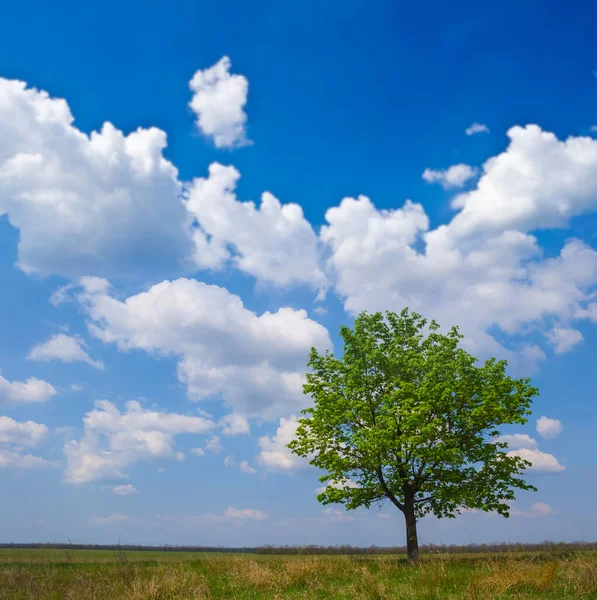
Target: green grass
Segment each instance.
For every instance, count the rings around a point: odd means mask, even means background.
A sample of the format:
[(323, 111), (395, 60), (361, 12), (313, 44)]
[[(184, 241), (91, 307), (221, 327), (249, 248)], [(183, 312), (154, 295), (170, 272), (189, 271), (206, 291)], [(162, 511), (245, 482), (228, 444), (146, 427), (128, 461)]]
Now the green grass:
[(482, 555), (436, 555), (423, 558), (420, 566), (411, 569), (402, 557), (388, 556), (272, 556), (184, 552), (119, 552), (96, 550), (0, 549), (0, 600), (203, 600), (219, 598), (243, 599), (403, 599), (419, 600), (578, 599), (597, 599), (597, 552), (529, 553)]

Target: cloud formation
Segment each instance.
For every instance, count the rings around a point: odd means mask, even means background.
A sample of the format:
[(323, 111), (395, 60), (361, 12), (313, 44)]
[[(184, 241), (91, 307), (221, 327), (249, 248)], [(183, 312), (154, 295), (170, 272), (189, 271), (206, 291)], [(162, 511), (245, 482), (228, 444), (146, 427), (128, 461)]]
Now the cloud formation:
[(175, 453), (173, 446), (175, 436), (183, 433), (200, 435), (208, 432), (215, 427), (215, 423), (202, 417), (190, 416), (175, 413), (159, 412), (145, 409), (136, 401), (127, 401), (125, 413), (120, 412), (114, 404), (106, 400), (95, 402), (95, 408), (84, 416), (84, 434), (81, 440), (73, 440), (65, 444), (64, 449), (67, 460), (65, 482), (73, 484), (79, 484), (105, 480), (112, 481), (126, 477), (124, 469), (140, 460), (148, 460), (166, 458), (178, 458), (179, 453)]
[(298, 425), (297, 417), (293, 415), (288, 418), (281, 418), (275, 435), (271, 436), (263, 436), (259, 438), (258, 444), (261, 449), (258, 459), (259, 463), (271, 471), (289, 472), (308, 468), (308, 461), (292, 453), (286, 445), (294, 439)]
[(326, 285), (326, 278), (320, 266), (319, 245), (317, 237), (310, 224), (304, 217), (302, 208), (297, 204), (283, 204), (269, 192), (263, 192), (259, 208), (252, 202), (239, 202), (234, 192), (241, 174), (233, 167), (214, 163), (209, 166), (208, 178), (196, 178), (189, 187), (186, 207), (198, 222), (194, 237), (196, 245), (195, 261), (199, 268), (220, 269), (229, 261), (242, 271), (261, 281), (281, 287), (288, 287), (296, 285), (308, 285), (324, 290)]
[(477, 169), (466, 164), (462, 164), (453, 165), (444, 170), (435, 170), (427, 168), (422, 174), (422, 178), (429, 183), (439, 183), (444, 189), (459, 188), (463, 187), (465, 183), (476, 176), (478, 172)]
[(537, 449), (521, 448), (522, 449), (513, 450), (507, 453), (508, 456), (512, 456), (519, 457), (530, 462), (532, 466), (528, 467), (528, 471), (545, 472), (560, 472), (566, 469), (564, 466), (560, 464), (556, 457), (551, 454), (542, 452)]
[(93, 361), (84, 349), (85, 343), (81, 338), (70, 336), (61, 333), (53, 336), (47, 341), (39, 344), (33, 347), (28, 355), (28, 359), (35, 361), (44, 361), (59, 360), (66, 363), (71, 363), (77, 361), (85, 362), (98, 369), (103, 369), (105, 365), (100, 361)]
[(49, 431), (48, 427), (30, 420), (25, 422), (18, 422), (7, 416), (0, 416), (0, 468), (25, 469), (44, 467), (48, 465), (47, 461), (40, 457), (29, 454), (23, 454), (24, 449), (36, 446), (48, 436)]
[(556, 419), (552, 419), (545, 416), (541, 416), (537, 421), (536, 428), (538, 433), (544, 438), (549, 440), (554, 438), (558, 436), (562, 431), (563, 427), (561, 421)]
[(470, 126), (465, 129), (465, 133), (468, 137), (476, 134), (485, 133), (490, 133), (489, 128), (485, 124), (481, 124), (474, 121)]
[(42, 403), (47, 401), (57, 394), (56, 389), (50, 384), (34, 377), (30, 377), (25, 381), (9, 381), (0, 375), (0, 405), (11, 405), (35, 403)]
[(248, 86), (248, 79), (242, 75), (230, 73), (231, 63), (229, 57), (225, 56), (214, 65), (204, 70), (198, 70), (189, 83), (189, 87), (194, 93), (189, 105), (197, 117), (196, 126), (205, 135), (212, 138), (216, 147), (232, 149), (248, 145), (252, 143), (246, 136), (246, 126), (247, 116), (243, 108), (247, 102)]
[(0, 216), (6, 215), (11, 225), (19, 230), (18, 265), (24, 272), (44, 275), (57, 274), (68, 277), (83, 275), (122, 276), (138, 276), (137, 271), (163, 272), (180, 270), (182, 258), (192, 253), (192, 238), (185, 209), (179, 196), (182, 190), (177, 170), (162, 154), (166, 144), (166, 134), (157, 128), (139, 129), (126, 135), (106, 121), (100, 131), (88, 135), (73, 126), (74, 118), (65, 100), (52, 98), (45, 92), (28, 87), (24, 82), (0, 79), (0, 140)]
[(106, 343), (114, 343), (123, 352), (134, 348), (158, 355), (179, 357), (177, 376), (187, 387), (189, 397), (194, 400), (217, 396), (238, 415), (271, 420), (303, 408), (305, 403), (302, 392), (306, 362), (311, 347), (330, 348), (331, 342), (327, 331), (323, 326), (309, 318), (305, 310), (282, 308), (274, 313), (268, 312), (258, 315), (244, 307), (242, 300), (223, 288), (188, 279), (165, 281), (123, 301), (114, 296), (107, 281), (84, 277), (75, 288), (60, 294), (72, 294), (89, 318), (89, 329), (92, 335)]

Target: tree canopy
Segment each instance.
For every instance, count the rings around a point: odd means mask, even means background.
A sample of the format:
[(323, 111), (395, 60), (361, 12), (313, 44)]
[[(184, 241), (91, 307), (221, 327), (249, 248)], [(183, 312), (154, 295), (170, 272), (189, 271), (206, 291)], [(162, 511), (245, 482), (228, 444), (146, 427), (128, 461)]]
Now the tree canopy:
[(343, 325), (340, 330), (345, 352), (340, 360), (328, 352), (322, 355), (312, 348), (304, 393), (312, 397), (313, 406), (304, 410), (294, 440), (288, 445), (292, 451), (326, 472), (319, 480), (328, 484), (317, 499), (324, 504), (342, 503), (350, 510), (389, 500), (405, 515), (409, 561), (418, 561), (417, 520), (429, 513), (439, 517), (453, 517), (464, 509), (492, 511), (508, 517), (515, 490), (536, 490), (521, 477), (529, 463), (518, 456), (508, 456), (506, 444), (496, 440), (503, 425), (526, 423), (533, 398), (539, 394), (528, 378), (514, 379), (506, 375), (507, 361), (492, 358), (479, 367), (477, 360), (459, 346), (462, 336), (456, 326), (445, 334), (439, 333), (439, 325), (405, 309), (400, 313), (360, 313), (352, 329)]

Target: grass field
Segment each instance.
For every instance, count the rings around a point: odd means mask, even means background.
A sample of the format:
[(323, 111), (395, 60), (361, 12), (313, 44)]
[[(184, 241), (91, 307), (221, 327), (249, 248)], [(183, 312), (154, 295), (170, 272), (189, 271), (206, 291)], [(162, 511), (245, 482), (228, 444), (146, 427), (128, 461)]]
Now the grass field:
[(597, 552), (529, 553), (482, 555), (449, 555), (424, 557), (419, 567), (407, 567), (403, 556), (261, 556), (257, 555), (156, 552), (120, 552), (95, 550), (0, 549), (0, 599), (5, 600), (121, 600), (194, 600), (224, 598), (237, 599), (332, 599), (492, 600), (512, 598), (521, 599), (597, 599)]

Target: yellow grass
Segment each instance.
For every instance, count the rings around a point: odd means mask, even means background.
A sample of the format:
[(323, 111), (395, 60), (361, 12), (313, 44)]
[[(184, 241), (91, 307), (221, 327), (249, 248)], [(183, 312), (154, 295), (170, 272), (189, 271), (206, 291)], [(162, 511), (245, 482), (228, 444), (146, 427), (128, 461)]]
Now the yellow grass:
[(209, 554), (179, 559), (169, 556), (167, 561), (141, 559), (138, 555), (132, 562), (125, 554), (114, 553), (110, 561), (105, 554), (94, 563), (87, 554), (79, 563), (75, 550), (67, 560), (40, 562), (33, 557), (25, 563), (22, 556), (0, 564), (0, 600), (205, 600), (218, 598), (243, 599), (348, 599), (453, 600), (548, 599), (597, 599), (597, 552), (579, 552), (560, 555), (546, 553), (515, 555), (435, 556), (422, 559), (420, 566), (411, 569), (402, 558), (390, 556), (273, 556)]

